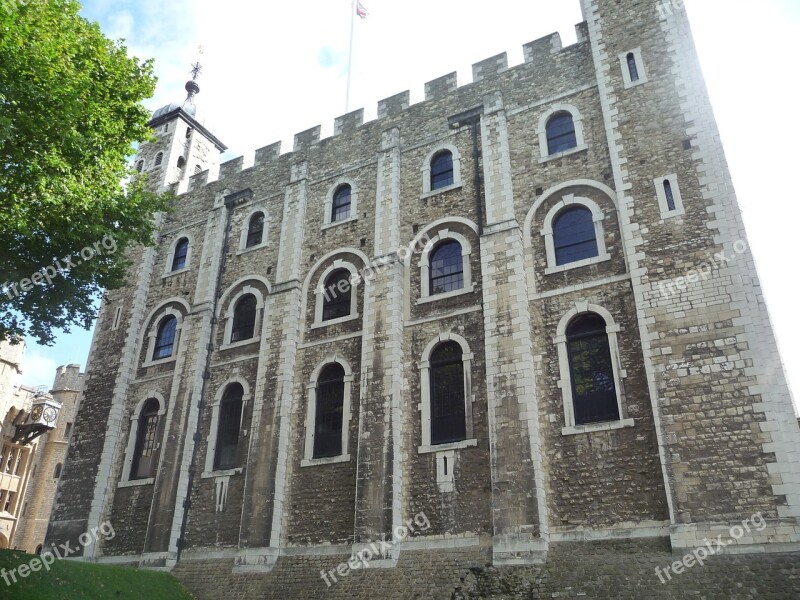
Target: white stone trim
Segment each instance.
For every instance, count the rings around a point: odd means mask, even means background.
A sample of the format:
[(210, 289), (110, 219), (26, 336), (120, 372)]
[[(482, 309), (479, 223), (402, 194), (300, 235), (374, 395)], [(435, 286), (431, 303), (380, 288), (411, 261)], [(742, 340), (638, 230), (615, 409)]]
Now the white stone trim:
[[(558, 103), (553, 105), (545, 112), (540, 117), (537, 131), (540, 149), (540, 163), (546, 162), (550, 160), (557, 159), (567, 155), (583, 151), (588, 149), (585, 139), (583, 124), (583, 117), (579, 110), (572, 104), (562, 103)], [(574, 148), (550, 155), (547, 137), (547, 125), (552, 116), (562, 112), (571, 114), (574, 124), (577, 144)]]
[[(267, 245), (268, 239), (269, 220), (268, 216), (269, 214), (266, 208), (262, 204), (257, 204), (252, 206), (250, 211), (243, 221), (240, 233), (239, 246), (236, 254), (238, 255), (261, 248)], [(255, 245), (250, 247), (246, 247), (250, 222), (253, 216), (258, 213), (264, 214), (264, 225), (261, 243)]]
[[(656, 179), (654, 181), (661, 217), (664, 220), (674, 217), (684, 215), (686, 211), (684, 207), (677, 174), (673, 173)], [(669, 210), (664, 183), (668, 180), (672, 189), (675, 206), (674, 210)]]
[[(461, 156), (456, 146), (450, 143), (440, 143), (431, 150), (424, 159), (420, 169), (423, 181), (422, 194), (422, 198), (445, 192), (462, 186), (461, 171)], [(431, 189), (431, 163), (435, 155), (443, 151), (448, 151), (452, 154), (453, 170), (453, 183), (448, 186), (434, 190)]]
[[(324, 205), (323, 223), (322, 230), (327, 228), (358, 220), (358, 187), (353, 179), (346, 177), (340, 177), (330, 186), (325, 196)], [(351, 200), (350, 215), (348, 218), (337, 221), (332, 221), (332, 215), (333, 197), (337, 190), (344, 185), (350, 186), (351, 192)]]
[[(139, 419), (142, 411), (146, 402), (151, 399), (157, 400), (159, 404), (159, 427), (162, 431), (162, 435), (167, 430), (163, 427), (162, 418), (167, 413), (167, 404), (162, 394), (155, 390), (149, 390), (143, 394), (142, 398), (137, 404), (133, 412), (130, 417), (130, 423), (128, 436), (128, 440), (124, 455), (121, 479), (117, 487), (129, 487), (143, 485), (149, 485), (154, 482), (154, 478), (138, 479), (132, 479), (130, 478), (136, 443), (138, 435)], [(159, 441), (157, 447), (159, 454), (159, 464), (162, 455), (161, 450), (162, 443)]]
[[(423, 352), (419, 363), (421, 396), (418, 408), (421, 414), (421, 442), (418, 452), (424, 453), (426, 448), (434, 448), (441, 450), (458, 449), (472, 445), (473, 437), (473, 425), (472, 404), (475, 400), (472, 388), (472, 380), (471, 373), (474, 356), (466, 339), (459, 335), (451, 332), (443, 332), (428, 343)], [(466, 434), (466, 440), (452, 444), (446, 444), (431, 446), (431, 402), (430, 379), (430, 356), (436, 346), (445, 341), (455, 341), (462, 349), (462, 365), (464, 376), (464, 387)]]
[[(607, 252), (603, 222), (605, 215), (601, 208), (592, 200), (588, 198), (577, 197), (573, 194), (564, 195), (562, 200), (554, 205), (547, 213), (540, 234), (544, 237), (547, 263), (545, 274), (551, 274), (610, 260), (611, 256)], [(583, 206), (591, 211), (595, 229), (595, 237), (598, 249), (598, 256), (557, 266), (553, 232), (553, 220), (567, 207), (576, 205)]]
[[(237, 282), (226, 291), (219, 306), (226, 306), (222, 303), (227, 301), (227, 309), (224, 316), (225, 322), (225, 327), (223, 337), (223, 343), (219, 350), (224, 350), (249, 344), (258, 342), (260, 338), (261, 327), (264, 322), (265, 305), (264, 298), (260, 289), (252, 285), (245, 285), (234, 295), (229, 300), (228, 297), (234, 288), (241, 284), (241, 282)], [(236, 306), (240, 299), (246, 295), (253, 295), (256, 299), (256, 312), (253, 337), (235, 342), (231, 342), (232, 330)]]
[[(153, 310), (144, 322), (150, 323), (150, 327), (146, 331), (146, 336), (142, 341), (142, 345), (146, 344), (147, 348), (144, 360), (142, 364), (142, 368), (168, 363), (176, 360), (183, 326), (183, 321), (185, 316), (181, 311), (170, 305), (177, 302), (181, 304), (188, 314), (190, 308), (186, 302), (180, 298), (172, 298), (165, 301)], [(163, 359), (153, 360), (153, 355), (155, 348), (156, 339), (160, 325), (167, 316), (173, 316), (177, 319), (175, 337), (171, 356)]]
[[(349, 362), (338, 354), (331, 353), (315, 368), (306, 386), (307, 392), (307, 405), (305, 427), (305, 435), (304, 456), (300, 467), (304, 467), (350, 461), (349, 446), (349, 426), (352, 416), (351, 405), (352, 384), (354, 380), (353, 370)], [(317, 391), (318, 379), (323, 369), (333, 363), (341, 365), (345, 372), (344, 383), (343, 411), (342, 422), (342, 454), (336, 457), (313, 458), (313, 450), (314, 446)]]
[[(314, 291), (315, 297), (315, 308), (313, 328), (325, 327), (331, 325), (353, 320), (359, 318), (358, 309), (358, 297), (359, 285), (362, 279), (358, 272), (358, 269), (351, 263), (342, 259), (337, 259), (327, 268), (322, 272), (318, 279), (319, 282)], [(350, 287), (351, 303), (349, 315), (335, 319), (324, 321), (322, 320), (326, 288), (325, 285), (327, 279), (331, 274), (340, 269), (344, 269), (350, 272)]]
[[(619, 54), (619, 58), (623, 77), (624, 88), (627, 89), (647, 83), (648, 79), (645, 64), (642, 57), (641, 48), (637, 48), (626, 51)], [(633, 82), (628, 64), (628, 55), (632, 53), (636, 63), (639, 79)]]
[[(470, 258), (472, 251), (472, 245), (465, 236), (457, 232), (445, 228), (439, 230), (438, 234), (429, 240), (422, 252), (418, 265), (420, 269), (421, 296), (417, 303), (442, 299), (474, 291), (475, 285), (472, 280)], [(446, 293), (430, 295), (430, 255), (438, 244), (446, 240), (455, 240), (461, 245), (462, 265), (464, 284), (462, 288)]]
[[(164, 278), (190, 270), (192, 253), (194, 245), (194, 237), (190, 232), (182, 231), (177, 233), (170, 246), (167, 256), (167, 258), (162, 277)], [(173, 271), (172, 266), (177, 245), (180, 240), (184, 238), (188, 240), (188, 245), (186, 259), (184, 267)]]
[(230, 386), (237, 383), (241, 385), (243, 390), (242, 403), (242, 409), (239, 428), (241, 442), (241, 423), (244, 418), (245, 410), (252, 398), (251, 390), (247, 381), (237, 373), (226, 380), (219, 386), (212, 404), (212, 410), (211, 419), (204, 470), (201, 476), (202, 478), (223, 476), (227, 476), (241, 471), (240, 467), (232, 469), (214, 470), (214, 458), (216, 450), (216, 444), (218, 433), (220, 406), (224, 395)]
[[(584, 301), (580, 301), (561, 318), (557, 327), (557, 331), (553, 341), (557, 348), (559, 364), (560, 378), (556, 385), (561, 389), (564, 414), (564, 427), (561, 435), (568, 435), (621, 427), (633, 426), (632, 419), (628, 419), (623, 380), (628, 374), (621, 367), (617, 335), (621, 327), (616, 323), (611, 313), (601, 306)], [(617, 427), (604, 427), (594, 428), (596, 424), (584, 425), (578, 425), (575, 421), (574, 408), (566, 331), (569, 324), (576, 316), (593, 312), (605, 320), (613, 373), (618, 411), (620, 417), (619, 421), (608, 422), (618, 424)]]

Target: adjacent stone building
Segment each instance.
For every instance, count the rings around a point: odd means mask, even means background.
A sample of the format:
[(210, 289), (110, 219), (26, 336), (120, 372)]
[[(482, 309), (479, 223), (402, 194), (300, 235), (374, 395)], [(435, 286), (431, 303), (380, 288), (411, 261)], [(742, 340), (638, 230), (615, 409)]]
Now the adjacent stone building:
[[(243, 158), (217, 165), (223, 144), (203, 127), (192, 104), (197, 85), (190, 81), (190, 103), (160, 108), (150, 121), (159, 139), (141, 147), (135, 163), (156, 188), (178, 191), (174, 212), (160, 219), (158, 245), (135, 253), (129, 287), (107, 294), (97, 325), (73, 439), (47, 541), (70, 540), (108, 520), (117, 536), (81, 550), (85, 559), (175, 569), (200, 597), (310, 597), (327, 590), (336, 597), (369, 597), (376, 585), (390, 597), (487, 597), (499, 589), (560, 592), (543, 573), (585, 556), (584, 583), (602, 579), (606, 553), (622, 564), (619, 577), (675, 597), (713, 581), (730, 586), (756, 568), (780, 582), (797, 576), (797, 554), (754, 564), (748, 554), (800, 551), (800, 432), (682, 3), (649, 4), (631, 0), (584, 0), (577, 44), (564, 48), (557, 33), (524, 46), (525, 63), (509, 68), (505, 53), (473, 65), (473, 82), (459, 87), (454, 72), (425, 84), (425, 101), (410, 105), (408, 91), (378, 102), (377, 119), (364, 123), (362, 109), (336, 119), (333, 136), (321, 140), (319, 127), (297, 134), (288, 153), (276, 143), (256, 151), (253, 165), (243, 169)], [(697, 568), (678, 591), (661, 585), (651, 569), (730, 531), (738, 561), (725, 571)], [(640, 554), (650, 574), (632, 577), (625, 552)], [(369, 572), (351, 565), (370, 555)]]
[[(74, 421), (83, 380), (79, 364), (58, 367), (52, 389), (48, 393), (43, 389), (22, 385), (20, 381), (22, 376), (21, 361), (25, 351), (25, 341), (14, 344), (4, 341), (0, 343), (0, 417), (4, 419), (0, 423), (0, 548), (14, 548), (33, 553), (42, 549)], [(31, 440), (20, 434), (20, 426), (30, 423), (34, 405), (45, 397), (57, 411), (47, 431)]]

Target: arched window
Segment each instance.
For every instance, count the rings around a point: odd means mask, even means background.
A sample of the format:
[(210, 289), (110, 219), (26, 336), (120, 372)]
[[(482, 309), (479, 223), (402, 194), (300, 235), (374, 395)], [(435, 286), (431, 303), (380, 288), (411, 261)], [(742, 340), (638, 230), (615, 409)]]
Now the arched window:
[(334, 194), (332, 203), (331, 214), (331, 222), (335, 222), (344, 220), (350, 217), (351, 211), (351, 199), (352, 191), (351, 186), (346, 184), (339, 187)]
[(456, 341), (447, 341), (434, 348), (430, 358), (430, 404), (431, 430), (430, 439), (432, 445), (456, 442), (466, 440), (466, 416), (463, 363), (461, 346)]
[(185, 268), (189, 247), (189, 240), (186, 238), (181, 238), (178, 242), (175, 247), (172, 264), (172, 271), (177, 271)]
[(457, 241), (450, 239), (439, 244), (433, 251), (430, 258), (430, 285), (429, 289), (431, 295), (449, 292), (464, 288), (464, 279), (463, 258), (461, 245)]
[(257, 212), (250, 217), (245, 248), (249, 248), (262, 244), (265, 219), (265, 216), (263, 212)]
[(551, 155), (560, 153), (578, 147), (577, 138), (575, 125), (573, 117), (569, 112), (560, 112), (552, 116), (547, 123), (546, 128), (546, 133), (548, 148), (548, 153)]
[(222, 470), (235, 468), (237, 464), (237, 456), (241, 423), (244, 391), (241, 384), (235, 383), (227, 388), (220, 403), (218, 424), (213, 469)]
[(595, 227), (591, 211), (583, 205), (573, 206), (562, 211), (556, 218), (553, 227), (553, 240), (557, 266), (599, 256)]
[(322, 321), (327, 321), (348, 316), (351, 314), (351, 305), (352, 285), (350, 281), (351, 272), (346, 269), (338, 269), (325, 279), (323, 295)]
[(156, 338), (152, 361), (172, 357), (177, 325), (177, 320), (175, 316), (170, 315), (163, 320), (159, 326)]
[(594, 312), (576, 316), (569, 324), (566, 331), (570, 376), (576, 425), (620, 420), (612, 359), (605, 320)]
[(201, 173), (202, 172), (202, 168), (201, 165), (197, 164), (199, 165), (195, 165), (194, 170), (194, 174), (196, 175)]
[(194, 129), (190, 127), (186, 129), (185, 138), (188, 139), (191, 137), (193, 130)]
[(62, 463), (58, 463), (55, 468), (53, 478), (56, 479), (60, 478), (61, 473), (62, 469)]
[(179, 156), (177, 160), (177, 164), (176, 162), (178, 168), (181, 169), (185, 166), (186, 162), (185, 158), (183, 156)]
[(343, 366), (337, 363), (333, 363), (323, 368), (317, 381), (315, 417), (314, 422), (314, 436), (313, 455), (314, 459), (338, 456), (343, 453), (342, 442), (342, 433), (344, 404), (345, 372)]
[(454, 176), (453, 157), (450, 151), (445, 150), (436, 154), (431, 160), (430, 183), (431, 190), (435, 190), (453, 185), (454, 181)]
[(136, 169), (138, 173), (141, 173), (143, 170), (144, 166), (144, 162), (143, 160), (139, 160), (136, 165)]
[(41, 554), (43, 549), (43, 546), (44, 545), (40, 544), (36, 547), (35, 554), (39, 555)]
[(245, 340), (253, 338), (255, 328), (257, 305), (257, 301), (255, 295), (248, 294), (239, 299), (234, 310), (233, 322), (231, 333), (231, 343)]
[(673, 191), (671, 182), (668, 180), (664, 180), (663, 184), (665, 197), (667, 205), (668, 211), (674, 211), (676, 208), (675, 196)]
[(628, 53), (626, 58), (631, 82), (635, 82), (639, 80), (640, 76), (639, 75), (638, 68), (635, 55), (633, 52)]
[(136, 430), (136, 439), (131, 469), (130, 480), (145, 479), (153, 477), (156, 469), (158, 449), (157, 436), (159, 421), (159, 403), (157, 399), (151, 398), (145, 402), (139, 417)]
[(163, 158), (163, 152), (158, 152), (155, 158), (155, 166), (159, 166), (162, 164)]

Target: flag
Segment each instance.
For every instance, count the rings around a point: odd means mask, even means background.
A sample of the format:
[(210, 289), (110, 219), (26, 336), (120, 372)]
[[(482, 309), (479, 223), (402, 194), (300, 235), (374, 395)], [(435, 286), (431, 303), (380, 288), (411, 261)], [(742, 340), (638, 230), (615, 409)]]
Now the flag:
[(356, 6), (356, 13), (360, 18), (365, 19), (368, 15), (369, 14), (365, 7), (364, 7), (360, 1), (357, 1)]

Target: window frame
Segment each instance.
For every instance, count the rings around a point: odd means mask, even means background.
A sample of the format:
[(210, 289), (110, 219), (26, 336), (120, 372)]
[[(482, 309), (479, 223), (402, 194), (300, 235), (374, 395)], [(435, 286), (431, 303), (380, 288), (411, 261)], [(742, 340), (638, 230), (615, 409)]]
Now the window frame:
[(158, 403), (159, 407), (157, 414), (159, 421), (156, 432), (158, 457), (154, 471), (157, 473), (163, 456), (161, 449), (165, 429), (164, 418), (167, 412), (166, 403), (162, 394), (155, 390), (150, 390), (143, 394), (143, 399), (137, 403), (129, 419), (130, 424), (121, 477), (118, 487), (127, 487), (149, 485), (154, 483), (155, 477), (136, 479), (130, 477), (133, 472), (133, 466), (137, 441), (139, 433), (140, 417), (148, 400), (155, 399)]
[[(314, 322), (310, 328), (314, 329), (347, 322), (360, 318), (358, 311), (358, 303), (359, 287), (362, 281), (357, 269), (352, 263), (339, 259), (336, 260), (317, 277), (318, 284), (314, 290), (315, 298), (315, 311)], [(342, 317), (328, 320), (322, 320), (325, 304), (325, 295), (326, 289), (325, 285), (329, 277), (339, 270), (349, 271), (350, 291), (350, 314)]]
[[(608, 261), (611, 257), (607, 250), (605, 239), (605, 229), (603, 223), (605, 219), (605, 214), (598, 204), (592, 199), (583, 197), (577, 197), (573, 194), (562, 196), (562, 200), (553, 205), (546, 214), (540, 234), (544, 238), (547, 264), (545, 271), (546, 275), (563, 272), (569, 270)], [(566, 209), (572, 206), (582, 206), (590, 210), (595, 227), (595, 237), (597, 242), (598, 252), (597, 256), (561, 265), (557, 265), (553, 225), (556, 218)]]
[[(628, 418), (624, 382), (628, 375), (626, 370), (621, 368), (618, 335), (621, 329), (609, 311), (601, 306), (582, 301), (575, 303), (574, 307), (563, 315), (557, 327), (556, 335), (553, 340), (557, 350), (560, 378), (557, 383), (561, 393), (564, 416), (564, 424), (562, 428), (562, 436), (571, 435), (631, 427), (635, 426), (634, 419)], [(576, 424), (574, 409), (571, 368), (567, 332), (568, 327), (575, 318), (592, 312), (602, 318), (606, 325), (605, 330), (608, 343), (613, 373), (619, 420), (580, 425)]]
[[(673, 173), (668, 175), (654, 179), (657, 200), (659, 207), (661, 219), (666, 220), (675, 217), (681, 216), (685, 214), (685, 209), (677, 174)], [(670, 184), (675, 205), (674, 209), (670, 209), (668, 200), (665, 189), (666, 181)]]
[[(648, 82), (648, 78), (646, 66), (643, 60), (641, 48), (639, 47), (620, 53), (618, 56), (623, 77), (623, 83), (624, 89), (629, 89), (644, 84)], [(632, 54), (635, 61), (638, 74), (638, 79), (634, 80), (631, 75), (629, 64), (629, 56)]]
[[(341, 177), (336, 179), (332, 185), (328, 188), (323, 205), (323, 223), (321, 227), (322, 230), (358, 220), (358, 201), (359, 191), (355, 181), (347, 177)], [(344, 186), (350, 186), (350, 213), (348, 217), (337, 221), (332, 221), (334, 196)]]
[[(168, 251), (163, 273), (162, 278), (165, 278), (184, 273), (190, 269), (194, 245), (194, 238), (192, 234), (186, 231), (182, 231), (176, 233)], [(175, 270), (172, 269), (175, 258), (175, 255), (179, 242), (184, 239), (188, 240), (187, 252), (184, 265), (182, 268)]]
[(239, 430), (240, 431), (239, 440), (240, 445), (249, 432), (242, 427), (248, 407), (252, 399), (251, 387), (247, 381), (239, 375), (235, 375), (222, 383), (218, 388), (211, 406), (211, 415), (204, 468), (200, 478), (225, 477), (241, 473), (244, 468), (243, 464), (229, 469), (215, 469), (215, 458), (221, 412), (221, 407), (225, 393), (232, 385), (239, 384), (243, 391)]
[[(477, 441), (474, 437), (473, 420), (473, 410), (472, 406), (476, 399), (472, 384), (472, 367), (474, 356), (466, 339), (459, 335), (451, 332), (445, 332), (430, 341), (424, 350), (418, 365), (420, 380), (420, 401), (417, 408), (420, 413), (421, 435), (421, 443), (417, 450), (418, 454), (433, 453), (439, 453), (477, 446)], [(461, 347), (464, 384), (465, 422), (466, 439), (461, 441), (441, 444), (432, 444), (431, 429), (432, 392), (431, 387), (431, 356), (436, 348), (442, 344), (451, 341), (456, 343)]]
[[(150, 360), (154, 362), (165, 360), (174, 356), (176, 348), (177, 329), (178, 321), (174, 315), (167, 315), (160, 320), (156, 331), (154, 347)], [(174, 329), (171, 334), (171, 339), (168, 344), (162, 341), (161, 337), (165, 330), (167, 325), (174, 323)], [(169, 345), (170, 354), (163, 356), (157, 356), (161, 348), (165, 348)]]
[[(539, 152), (540, 156), (539, 163), (543, 163), (588, 150), (588, 146), (585, 139), (582, 114), (574, 105), (562, 103), (558, 103), (550, 106), (540, 117), (538, 125)], [(572, 117), (575, 130), (576, 142), (576, 147), (550, 155), (547, 128), (551, 119), (561, 113), (569, 113)]]
[[(244, 249), (251, 249), (263, 245), (264, 241), (264, 236), (266, 224), (266, 216), (264, 212), (259, 210), (249, 215), (246, 221), (247, 225), (246, 229)], [(258, 231), (254, 231), (253, 224), (258, 217), (261, 221), (261, 226)], [(252, 241), (250, 236), (254, 237), (257, 232), (258, 236), (257, 241)]]
[[(178, 298), (172, 298), (166, 300), (149, 314), (145, 322), (150, 324), (142, 339), (142, 346), (146, 346), (146, 351), (141, 368), (145, 368), (156, 365), (160, 365), (176, 361), (181, 348), (180, 344), (182, 334), (184, 314), (172, 305), (178, 304), (189, 314), (190, 308), (184, 299)], [(156, 338), (160, 324), (167, 316), (174, 316), (177, 320), (175, 338), (173, 344), (173, 352), (171, 356), (163, 359), (153, 360)]]
[[(352, 386), (355, 378), (350, 363), (342, 357), (336, 354), (330, 354), (326, 359), (319, 363), (312, 373), (309, 381), (306, 385), (306, 394), (307, 402), (306, 411), (304, 454), (300, 467), (310, 467), (347, 462), (351, 460), (349, 444), (350, 438), (350, 423), (352, 419)], [(333, 364), (339, 364), (344, 369), (344, 382), (342, 420), (342, 442), (340, 455), (329, 457), (314, 458), (314, 448), (317, 405), (317, 392), (319, 379), (325, 368)]]
[[(444, 228), (439, 230), (435, 236), (429, 239), (424, 248), (418, 264), (420, 276), (420, 297), (416, 304), (423, 304), (469, 293), (475, 290), (476, 284), (473, 280), (472, 275), (471, 263), (472, 245), (467, 237), (458, 232)], [(463, 287), (457, 290), (436, 294), (431, 294), (431, 256), (440, 245), (449, 240), (455, 241), (461, 245), (463, 278)]]
[[(258, 298), (252, 294), (242, 294), (236, 301), (233, 307), (231, 323), (231, 330), (230, 343), (234, 344), (253, 340), (256, 336), (256, 327), (258, 320)], [(237, 322), (244, 317), (238, 312), (243, 309), (242, 304), (247, 301), (252, 301), (252, 320), (248, 314), (246, 323), (244, 324), (250, 333), (250, 336), (234, 339), (239, 329), (246, 329), (240, 322), (237, 329)]]
[[(423, 183), (421, 198), (425, 198), (456, 189), (462, 186), (461, 169), (461, 155), (456, 146), (451, 143), (442, 143), (435, 146), (426, 156), (420, 168)], [(434, 159), (443, 152), (448, 151), (452, 155), (453, 177), (453, 184), (436, 189), (432, 189), (431, 182), (432, 164)]]
[[(244, 283), (248, 280), (243, 280), (234, 283), (225, 293), (221, 299), (220, 307), (225, 307), (223, 341), (220, 350), (225, 350), (256, 343), (260, 344), (265, 312), (265, 298), (260, 289), (251, 284)], [(235, 316), (235, 310), (240, 300), (247, 295), (253, 295), (256, 299), (256, 310), (253, 337), (238, 341), (232, 341), (233, 327)], [(231, 292), (238, 288), (235, 294)]]
[[(341, 221), (346, 221), (352, 217), (352, 187), (348, 184), (345, 183), (338, 186), (334, 192), (332, 198), (331, 206), (330, 223), (337, 223)], [(339, 208), (343, 207), (347, 206), (346, 216), (339, 218), (335, 218)], [(347, 202), (345, 203), (337, 204), (337, 200), (346, 190), (347, 196)]]

